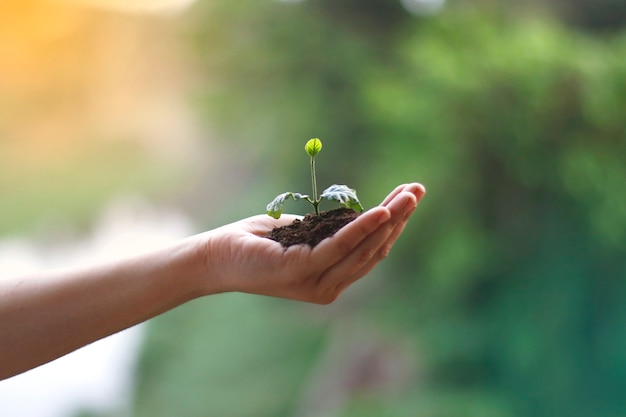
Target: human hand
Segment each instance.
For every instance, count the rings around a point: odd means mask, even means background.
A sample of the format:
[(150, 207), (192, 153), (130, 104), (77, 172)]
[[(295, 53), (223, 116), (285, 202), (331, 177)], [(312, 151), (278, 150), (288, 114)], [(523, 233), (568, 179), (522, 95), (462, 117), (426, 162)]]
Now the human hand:
[(374, 268), (376, 264), (387, 256), (425, 192), (424, 187), (416, 182), (399, 186), (386, 197), (380, 205), (365, 212), (332, 236), (325, 239), (313, 248), (307, 245), (295, 245), (285, 249), (278, 243), (265, 237), (273, 227), (288, 225), (298, 216), (284, 215), (278, 220), (265, 215), (257, 215), (213, 230), (201, 235), (200, 245), (208, 275), (205, 282), (205, 293), (236, 291), (279, 297), (322, 304), (327, 304), (335, 300), (343, 290)]

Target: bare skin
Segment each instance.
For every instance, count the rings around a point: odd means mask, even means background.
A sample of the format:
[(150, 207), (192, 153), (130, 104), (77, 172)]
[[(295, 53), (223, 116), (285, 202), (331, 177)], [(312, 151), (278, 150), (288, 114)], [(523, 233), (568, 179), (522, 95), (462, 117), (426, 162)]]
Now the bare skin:
[(284, 214), (278, 221), (265, 215), (254, 216), (180, 241), (168, 248), (132, 258), (86, 267), (42, 272), (27, 276), (0, 279), (0, 379), (5, 379), (55, 359), (90, 343), (142, 322), (193, 299), (213, 294), (235, 291), (323, 304), (331, 303), (350, 285), (365, 275), (387, 256), (426, 190), (419, 183), (400, 185), (378, 206), (364, 213), (330, 238), (324, 240), (314, 248), (302, 245), (293, 246), (286, 250), (278, 243), (263, 237), (271, 228), (291, 223), (296, 216)]

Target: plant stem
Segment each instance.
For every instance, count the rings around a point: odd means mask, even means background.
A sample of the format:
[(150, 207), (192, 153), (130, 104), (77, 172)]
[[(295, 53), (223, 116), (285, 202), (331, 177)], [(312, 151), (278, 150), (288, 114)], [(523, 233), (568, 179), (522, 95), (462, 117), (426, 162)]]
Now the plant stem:
[(318, 200), (317, 191), (316, 177), (315, 168), (315, 158), (311, 156), (311, 161), (310, 163), (311, 167), (311, 171), (313, 198), (313, 204), (316, 215), (319, 215), (319, 205), (320, 201)]

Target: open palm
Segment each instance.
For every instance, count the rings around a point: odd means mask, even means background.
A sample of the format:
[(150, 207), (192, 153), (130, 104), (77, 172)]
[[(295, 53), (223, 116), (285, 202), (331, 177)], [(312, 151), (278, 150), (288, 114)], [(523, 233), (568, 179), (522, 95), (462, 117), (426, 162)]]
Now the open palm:
[(258, 215), (206, 232), (203, 249), (208, 275), (213, 292), (236, 291), (266, 295), (324, 304), (329, 303), (336, 299), (343, 290), (370, 271), (381, 260), (387, 256), (391, 248), (403, 229), (408, 219), (425, 192), (424, 187), (416, 183), (400, 185), (386, 197), (380, 205), (367, 211), (340, 230), (333, 236), (324, 240), (313, 248), (307, 245), (295, 245), (285, 249), (278, 243), (265, 237), (272, 228), (290, 223), (298, 216), (284, 215), (278, 220), (265, 215)]

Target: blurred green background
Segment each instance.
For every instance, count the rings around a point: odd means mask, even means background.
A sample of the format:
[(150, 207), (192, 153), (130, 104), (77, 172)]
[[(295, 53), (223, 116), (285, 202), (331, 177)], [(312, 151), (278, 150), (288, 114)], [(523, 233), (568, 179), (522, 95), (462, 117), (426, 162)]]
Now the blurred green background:
[[(397, 183), (421, 181), (429, 191), (389, 257), (332, 305), (323, 307), (239, 294), (226, 294), (192, 302), (151, 321), (137, 369), (132, 416), (389, 417), (626, 416), (626, 110), (626, 3), (618, 0), (526, 2), (474, 0), (459, 1), (311, 0), (301, 2), (204, 0), (174, 17), (140, 18), (156, 44), (165, 27), (178, 58), (174, 69), (146, 66), (179, 94), (175, 97), (193, 121), (199, 141), (190, 153), (153, 152), (135, 141), (109, 141), (92, 137), (118, 137), (120, 132), (92, 129), (78, 156), (64, 156), (62, 165), (34, 163), (31, 169), (6, 151), (21, 148), (8, 140), (2, 142), (0, 187), (5, 203), (0, 206), (0, 233), (33, 232), (30, 225), (52, 209), (87, 226), (105, 200), (131, 188), (157, 204), (175, 205), (185, 211), (201, 230), (264, 211), (265, 204), (281, 191), (308, 191), (309, 179), (303, 144), (309, 137), (321, 137), (325, 148), (317, 159), (319, 186), (343, 182), (357, 189), (364, 206), (375, 206)], [(130, 106), (131, 115), (150, 111)], [(168, 118), (167, 107), (153, 119)], [(306, 210), (293, 202), (288, 211)], [(5, 97), (0, 107), (13, 108)]]

